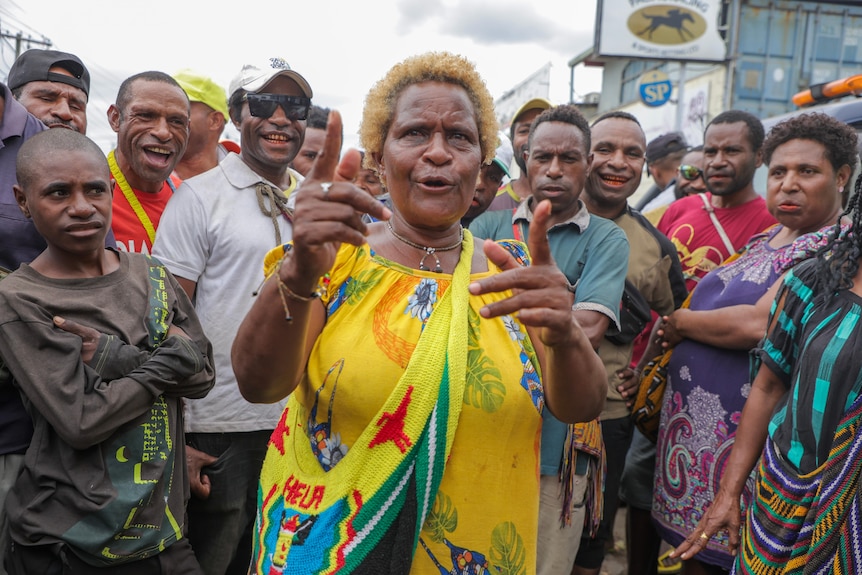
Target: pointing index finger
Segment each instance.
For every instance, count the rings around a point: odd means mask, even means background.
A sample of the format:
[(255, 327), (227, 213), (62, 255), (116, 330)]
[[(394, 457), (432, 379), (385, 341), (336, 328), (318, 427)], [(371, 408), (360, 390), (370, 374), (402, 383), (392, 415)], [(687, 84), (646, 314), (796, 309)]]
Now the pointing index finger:
[(321, 152), (315, 160), (306, 178), (308, 181), (318, 182), (351, 181), (343, 175), (339, 174), (337, 170), (342, 144), (342, 119), (340, 114), (336, 109), (329, 112), (324, 143)]
[(549, 200), (544, 200), (536, 206), (533, 212), (533, 218), (530, 224), (530, 231), (528, 240), (528, 244), (532, 265), (555, 265), (550, 250), (547, 234), (550, 227), (551, 205)]

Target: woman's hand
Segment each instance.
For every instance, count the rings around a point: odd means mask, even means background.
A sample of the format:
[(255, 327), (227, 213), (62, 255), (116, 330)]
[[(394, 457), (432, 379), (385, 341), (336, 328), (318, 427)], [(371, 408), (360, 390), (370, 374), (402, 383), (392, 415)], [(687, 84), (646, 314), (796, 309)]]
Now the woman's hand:
[(622, 370), (615, 372), (620, 382), (617, 386), (617, 390), (620, 394), (623, 400), (625, 400), (627, 407), (631, 408), (638, 392), (642, 376), (642, 372), (640, 370), (627, 367)]
[(490, 240), (485, 241), (484, 250), (487, 257), (504, 271), (470, 285), (470, 290), (473, 295), (510, 290), (515, 294), (504, 300), (487, 305), (480, 310), (481, 316), (488, 318), (517, 313), (520, 321), (527, 326), (538, 328), (540, 341), (547, 347), (566, 345), (580, 329), (572, 312), (574, 293), (570, 290), (567, 278), (559, 269), (552, 258), (547, 237), (551, 206), (549, 201), (543, 201), (535, 208), (530, 228), (528, 244), (531, 260), (530, 267), (523, 267), (501, 246)]
[(680, 328), (680, 322), (684, 321), (687, 313), (693, 313), (687, 309), (679, 309), (668, 315), (662, 317), (656, 334), (663, 350), (666, 350), (674, 347), (682, 341), (685, 337)]
[(293, 255), (280, 271), (282, 280), (296, 293), (306, 294), (312, 292), (319, 278), (330, 270), (341, 242), (360, 245), (365, 241), (367, 226), (362, 220), (363, 214), (367, 213), (378, 219), (388, 219), (391, 213), (382, 203), (352, 183), (361, 166), (361, 156), (357, 150), (350, 149), (339, 163), (341, 146), (342, 120), (339, 112), (333, 110), (329, 115), (324, 145), (320, 155), (316, 159), (306, 178), (297, 190), (293, 222)]
[(741, 521), (740, 498), (720, 489), (714, 500), (692, 533), (671, 553), (671, 557), (679, 557), (683, 560), (689, 560), (699, 553), (706, 547), (707, 543), (715, 534), (723, 529), (727, 529), (729, 533), (729, 550), (732, 555), (736, 555), (740, 541), (740, 529)]
[(531, 266), (521, 267), (506, 250), (494, 242), (486, 241), (484, 247), (486, 255), (504, 271), (469, 285), (473, 295), (512, 290), (513, 296), (487, 305), (479, 311), (483, 318), (491, 318), (509, 314), (517, 314), (518, 319), (527, 327), (542, 365), (542, 381), (546, 404), (552, 413), (561, 421), (571, 423), (589, 421), (597, 417), (602, 410), (607, 392), (606, 373), (601, 360), (575, 317), (573, 310), (574, 296), (567, 278), (556, 265), (551, 254), (547, 236), (550, 225), (551, 205), (547, 199), (536, 206), (530, 226), (528, 245), (531, 257)]

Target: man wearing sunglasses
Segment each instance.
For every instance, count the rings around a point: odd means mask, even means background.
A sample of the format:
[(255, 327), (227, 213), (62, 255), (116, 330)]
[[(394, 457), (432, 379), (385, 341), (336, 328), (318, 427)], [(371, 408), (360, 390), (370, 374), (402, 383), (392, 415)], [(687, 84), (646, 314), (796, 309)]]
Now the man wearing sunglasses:
[(703, 170), (704, 163), (703, 146), (696, 146), (688, 151), (681, 161), (682, 162), (678, 169), (678, 174), (676, 188), (678, 198), (686, 197), (690, 195), (701, 193), (706, 191), (706, 187)]
[(228, 102), (230, 118), (241, 134), (241, 152), (228, 154), (215, 168), (184, 181), (164, 214), (153, 253), (170, 269), (194, 302), (201, 322), (213, 345), (217, 382), (206, 401), (190, 400), (186, 405), (187, 450), (192, 497), (188, 507), (189, 539), (206, 575), (248, 573), (259, 474), (270, 434), (280, 419), (284, 404), (249, 404), (239, 393), (229, 354), (238, 327), (253, 302), (252, 294), (263, 280), (261, 262), (270, 248), (290, 240), (292, 236), (288, 198), (303, 177), (288, 167), (302, 146), (312, 95), (308, 82), (281, 58), (272, 58), (261, 63), (245, 65), (230, 84)]
[(705, 192), (707, 190), (704, 178), (703, 167), (703, 146), (696, 146), (688, 151), (682, 159), (677, 171), (677, 175), (673, 191), (674, 199), (669, 203), (652, 209), (649, 205), (644, 208), (643, 214), (653, 225), (657, 225), (670, 203), (681, 198)]

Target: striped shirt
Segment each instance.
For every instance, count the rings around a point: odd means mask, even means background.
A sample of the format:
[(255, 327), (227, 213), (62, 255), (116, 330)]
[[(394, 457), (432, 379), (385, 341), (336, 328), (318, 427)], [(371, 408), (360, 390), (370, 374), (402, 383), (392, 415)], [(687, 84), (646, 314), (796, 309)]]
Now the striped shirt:
[(769, 425), (769, 434), (783, 456), (801, 474), (811, 473), (826, 461), (838, 423), (859, 394), (862, 381), (862, 297), (848, 290), (841, 290), (825, 302), (817, 301), (813, 288), (818, 266), (816, 260), (809, 260), (795, 267), (787, 274), (771, 311), (770, 325), (775, 325), (754, 354), (788, 387), (788, 392), (777, 407)]

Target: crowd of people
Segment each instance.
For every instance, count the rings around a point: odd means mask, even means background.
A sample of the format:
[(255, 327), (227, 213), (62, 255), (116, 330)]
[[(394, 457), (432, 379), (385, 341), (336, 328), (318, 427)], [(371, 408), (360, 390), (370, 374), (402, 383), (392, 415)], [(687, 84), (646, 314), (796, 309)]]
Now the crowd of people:
[[(227, 89), (191, 70), (142, 72), (125, 79), (107, 113), (118, 143), (106, 156), (86, 135), (90, 73), (75, 54), (32, 48), (18, 57), (0, 91), (0, 531), (0, 575), (143, 574), (261, 575), (322, 573), (598, 575), (613, 541), (614, 519), (625, 504), (628, 574), (854, 572), (862, 568), (858, 517), (862, 396), (855, 343), (862, 327), (862, 185), (854, 185), (858, 140), (854, 129), (824, 114), (803, 114), (777, 124), (768, 134), (752, 114), (730, 109), (710, 119), (699, 147), (672, 131), (648, 142), (637, 116), (613, 110), (588, 122), (577, 106), (530, 98), (502, 132), (480, 71), (463, 56), (441, 51), (410, 57), (392, 67), (366, 95), (358, 150), (343, 150), (340, 113), (313, 104), (313, 87), (281, 57), (242, 66)], [(631, 409), (649, 364), (669, 353), (657, 435), (635, 425)], [(754, 172), (767, 165), (766, 190), (755, 190)], [(221, 139), (227, 121), (241, 134), (239, 143)], [(635, 203), (645, 173), (654, 185)]]

